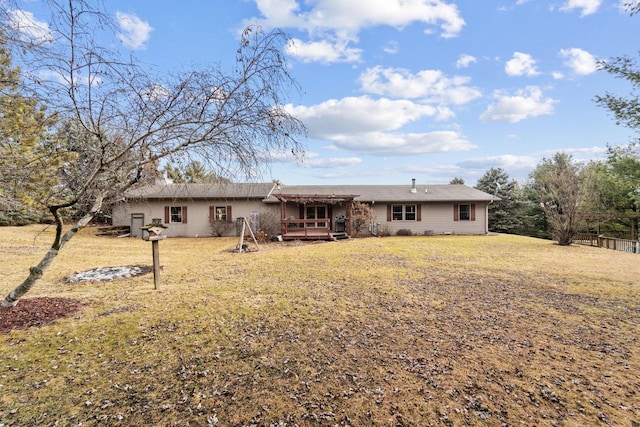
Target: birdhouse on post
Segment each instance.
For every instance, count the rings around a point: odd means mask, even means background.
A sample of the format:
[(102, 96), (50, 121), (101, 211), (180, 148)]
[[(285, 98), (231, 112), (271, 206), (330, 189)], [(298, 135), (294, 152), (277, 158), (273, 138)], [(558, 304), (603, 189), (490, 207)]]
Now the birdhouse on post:
[(154, 289), (158, 288), (160, 280), (159, 248), (158, 240), (162, 240), (168, 237), (164, 234), (166, 227), (165, 225), (158, 223), (153, 223), (140, 228), (143, 230), (143, 239), (152, 242), (153, 270), (154, 278)]
[[(147, 241), (153, 241), (162, 240), (168, 237), (164, 233), (166, 228), (169, 228), (162, 224), (153, 223), (145, 226), (141, 228), (143, 231), (143, 239)], [(147, 232), (147, 234), (144, 233)]]

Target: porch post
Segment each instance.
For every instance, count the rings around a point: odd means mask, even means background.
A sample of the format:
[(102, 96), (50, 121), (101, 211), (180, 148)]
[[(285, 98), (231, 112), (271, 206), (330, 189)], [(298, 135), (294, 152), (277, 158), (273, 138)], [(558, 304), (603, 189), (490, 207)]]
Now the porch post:
[(351, 222), (352, 202), (353, 201), (347, 201), (346, 206), (345, 218), (346, 224), (346, 231), (347, 235), (351, 235), (352, 222)]
[(281, 200), (281, 234), (284, 238), (285, 235), (286, 229), (285, 221), (286, 217), (286, 200), (282, 199)]

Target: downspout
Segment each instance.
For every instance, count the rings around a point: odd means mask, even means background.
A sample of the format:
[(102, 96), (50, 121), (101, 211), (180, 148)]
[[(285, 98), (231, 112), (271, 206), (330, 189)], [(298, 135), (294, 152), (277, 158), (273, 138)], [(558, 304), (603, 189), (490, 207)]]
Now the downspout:
[(489, 205), (493, 203), (494, 200), (492, 198), (485, 206), (485, 235), (488, 235), (489, 233), (488, 226), (488, 222), (489, 218), (488, 215)]
[(281, 208), (281, 235), (284, 238), (286, 231), (285, 219), (286, 217), (286, 201), (283, 199), (280, 200)]

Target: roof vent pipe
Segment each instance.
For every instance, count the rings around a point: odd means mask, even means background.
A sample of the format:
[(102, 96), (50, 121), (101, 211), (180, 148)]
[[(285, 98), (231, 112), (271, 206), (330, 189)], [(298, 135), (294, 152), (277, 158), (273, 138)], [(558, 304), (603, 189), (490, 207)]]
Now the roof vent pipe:
[(412, 182), (411, 193), (417, 193), (416, 184), (416, 179), (414, 178), (413, 177)]

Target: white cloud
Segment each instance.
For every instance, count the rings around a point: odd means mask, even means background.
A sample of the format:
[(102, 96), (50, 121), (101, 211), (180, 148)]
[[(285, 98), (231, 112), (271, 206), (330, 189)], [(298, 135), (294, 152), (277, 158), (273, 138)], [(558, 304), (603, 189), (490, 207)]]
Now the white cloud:
[(25, 41), (36, 43), (49, 43), (54, 41), (53, 33), (47, 23), (36, 19), (33, 13), (19, 9), (7, 10), (9, 27), (17, 31), (21, 34), (21, 38)]
[(149, 39), (150, 34), (153, 29), (147, 21), (143, 21), (137, 16), (133, 14), (124, 13), (118, 11), (116, 14), (116, 19), (121, 31), (117, 33), (118, 39), (126, 46), (134, 50), (138, 50), (146, 48), (146, 44)]
[(573, 155), (588, 156), (586, 157), (594, 156), (598, 156), (607, 153), (607, 147), (593, 146), (592, 147), (574, 148), (561, 148), (549, 150), (545, 150), (543, 154), (547, 155), (551, 156), (559, 152), (565, 153)]
[(147, 100), (152, 102), (161, 101), (167, 99), (171, 94), (167, 88), (160, 84), (152, 84), (147, 90), (141, 94), (143, 98)]
[[(60, 71), (46, 70), (40, 70), (37, 74), (39, 80), (53, 82), (67, 86), (71, 84), (71, 78), (67, 75), (63, 75)], [(94, 73), (89, 76), (80, 72), (76, 72), (74, 75), (74, 84), (78, 84), (88, 86), (93, 86), (101, 84), (102, 80), (98, 73)]]
[(581, 16), (586, 16), (595, 13), (599, 8), (603, 0), (568, 0), (561, 8), (560, 10), (567, 11), (572, 11), (576, 9), (581, 9)]
[(362, 50), (354, 48), (348, 47), (348, 40), (340, 40), (333, 43), (327, 40), (312, 42), (305, 42), (299, 39), (292, 39), (285, 48), (286, 53), (306, 63), (311, 62), (331, 63), (340, 62), (360, 62)]
[(518, 156), (505, 154), (507, 155), (492, 156), (468, 159), (458, 164), (461, 167), (466, 169), (470, 168), (477, 169), (488, 169), (492, 167), (503, 168), (503, 169), (512, 171), (517, 170), (530, 170), (535, 168), (539, 162), (539, 158), (528, 156)]
[(517, 91), (516, 94), (511, 96), (499, 91), (495, 95), (497, 102), (489, 106), (485, 112), (479, 118), (484, 121), (507, 121), (513, 123), (542, 115), (547, 115), (553, 113), (553, 106), (557, 101), (550, 98), (543, 99), (542, 91), (536, 85), (525, 89)]
[(333, 139), (334, 135), (366, 133), (376, 131), (389, 131), (398, 129), (409, 123), (425, 117), (439, 117), (443, 114), (442, 110), (431, 106), (420, 104), (407, 100), (392, 100), (383, 98), (376, 100), (366, 96), (327, 100), (314, 106), (286, 106), (287, 110), (304, 122), (312, 135), (321, 138)]
[[(442, 38), (456, 37), (462, 30), (465, 24), (455, 4), (450, 4), (445, 0), (352, 0), (348, 1), (318, 0), (311, 2), (292, 0), (255, 0), (262, 17), (245, 20), (245, 24), (256, 23), (265, 28), (291, 28), (307, 32), (312, 40), (303, 42), (298, 40), (299, 49), (292, 49), (290, 53), (307, 62), (317, 60), (321, 62), (352, 62), (359, 61), (361, 51), (352, 46), (358, 42), (358, 34), (364, 29), (382, 26), (391, 26), (399, 29), (414, 24), (424, 24), (426, 33), (433, 33), (433, 27), (439, 27)], [(387, 53), (397, 53), (397, 44), (385, 47)]]
[(299, 119), (307, 126), (311, 137), (333, 142), (337, 148), (361, 153), (372, 154), (404, 155), (424, 153), (467, 150), (475, 147), (457, 131), (439, 131), (424, 133), (409, 133), (395, 132), (410, 123), (426, 117), (437, 118), (446, 115), (448, 110), (412, 102), (408, 100), (372, 99), (366, 96), (360, 97), (349, 97), (337, 100), (329, 100), (313, 106), (286, 106), (287, 110)]
[(317, 0), (311, 3), (313, 6), (304, 11), (302, 6), (310, 3), (293, 0), (256, 0), (256, 5), (264, 17), (260, 22), (266, 27), (295, 28), (313, 33), (326, 30), (346, 30), (354, 34), (358, 33), (361, 29), (379, 26), (390, 26), (400, 28), (416, 23), (422, 23), (429, 26), (439, 26), (443, 37), (454, 37), (461, 31), (465, 24), (455, 4), (450, 4), (443, 0), (414, 0), (410, 1), (396, 0), (353, 0), (349, 1)]
[(383, 51), (388, 54), (397, 54), (399, 51), (399, 45), (397, 41), (392, 41), (388, 42), (384, 47), (383, 45)]
[(375, 132), (357, 135), (347, 135), (333, 138), (334, 143), (339, 147), (347, 150), (370, 155), (386, 155), (390, 156), (411, 155), (470, 150), (476, 148), (457, 131), (436, 131), (425, 133), (393, 133)]
[(531, 55), (524, 53), (519, 52), (515, 52), (512, 59), (508, 61), (505, 66), (505, 72), (510, 76), (534, 76), (540, 74), (536, 69), (536, 62)]
[(397, 98), (420, 98), (426, 101), (444, 105), (450, 104), (459, 105), (467, 103), (481, 96), (481, 92), (475, 88), (467, 86), (471, 78), (458, 76), (447, 77), (439, 70), (424, 70), (412, 75), (408, 70), (397, 68), (383, 68), (378, 66), (365, 70), (359, 77), (362, 89), (365, 92)]
[(314, 168), (328, 169), (337, 168), (344, 168), (356, 166), (362, 162), (362, 159), (358, 157), (333, 157), (329, 158), (312, 158), (306, 161), (304, 165)]
[(456, 62), (456, 68), (467, 68), (473, 63), (477, 63), (477, 58), (471, 55), (466, 54), (462, 54)]
[(591, 74), (597, 71), (597, 59), (590, 53), (582, 49), (576, 48), (569, 49), (562, 49), (559, 54), (559, 56), (565, 59), (564, 64), (572, 70), (575, 74), (582, 75), (586, 75)]

